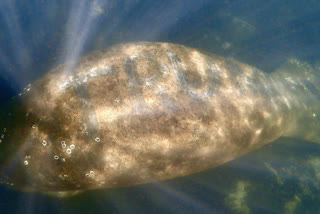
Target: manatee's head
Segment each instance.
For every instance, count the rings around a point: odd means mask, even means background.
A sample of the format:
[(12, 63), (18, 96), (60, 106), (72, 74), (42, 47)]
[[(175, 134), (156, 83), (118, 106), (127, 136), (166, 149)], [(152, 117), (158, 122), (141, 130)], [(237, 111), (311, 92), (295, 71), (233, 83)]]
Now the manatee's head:
[(24, 188), (24, 186), (28, 186), (29, 181), (28, 181), (24, 165), (28, 164), (28, 157), (24, 160), (22, 160), (22, 156), (26, 147), (26, 136), (28, 136), (30, 132), (30, 128), (36, 119), (33, 115), (29, 115), (26, 111), (22, 101), (18, 98), (14, 98), (9, 101), (1, 105), (0, 110), (0, 182), (6, 184), (15, 185), (19, 188)]
[[(52, 142), (43, 136), (53, 132), (60, 133), (59, 131), (47, 125), (46, 121), (39, 117), (38, 112), (34, 112), (30, 111), (30, 103), (26, 102), (25, 97), (16, 97), (6, 103), (1, 105), (0, 110), (0, 183), (9, 185), (18, 190), (27, 191), (52, 192), (62, 192), (72, 190), (71, 193), (77, 192), (77, 188), (72, 184), (60, 185), (60, 183), (64, 177), (59, 177), (58, 168), (62, 162), (61, 157), (59, 161), (55, 160), (59, 158), (53, 148), (46, 149), (53, 146)], [(52, 122), (53, 126), (58, 123)], [(44, 149), (48, 152), (43, 152)]]
[[(15, 190), (30, 191), (34, 191), (46, 193), (64, 193), (72, 194), (81, 190), (92, 189), (95, 184), (94, 179), (88, 179), (95, 176), (92, 167), (101, 162), (96, 157), (101, 149), (93, 146), (98, 144), (88, 143), (83, 135), (83, 128), (80, 123), (82, 117), (74, 117), (74, 115), (79, 113), (77, 107), (81, 109), (81, 104), (73, 105), (68, 96), (58, 97), (56, 102), (48, 102), (51, 96), (47, 95), (48, 90), (42, 89), (43, 84), (33, 85), (33, 90), (28, 94), (23, 94), (0, 106), (0, 183), (11, 185)], [(81, 149), (81, 145), (88, 149), (85, 152)], [(42, 90), (46, 96), (42, 96)], [(63, 107), (67, 105), (67, 109)]]

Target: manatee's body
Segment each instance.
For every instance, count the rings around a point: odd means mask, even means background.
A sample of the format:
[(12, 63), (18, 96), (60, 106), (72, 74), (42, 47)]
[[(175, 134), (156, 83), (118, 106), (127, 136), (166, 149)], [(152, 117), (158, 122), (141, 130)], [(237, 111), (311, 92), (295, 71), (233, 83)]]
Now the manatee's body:
[[(293, 73), (296, 79), (287, 80), (287, 73), (280, 71), (269, 75), (245, 64), (213, 55), (206, 55), (194, 49), (167, 43), (135, 43), (115, 46), (104, 51), (95, 52), (81, 59), (70, 72), (66, 72), (67, 66), (62, 65), (50, 72), (27, 88), (21, 97), (21, 105), (14, 106), (8, 117), (7, 124), (3, 124), (3, 137), (0, 145), (3, 182), (12, 184), (18, 189), (52, 192), (57, 191), (69, 191), (126, 186), (168, 179), (197, 172), (220, 165), (282, 136), (297, 133), (297, 124), (304, 120), (316, 122), (318, 107), (309, 106), (306, 102), (319, 101), (314, 90), (318, 90), (314, 82), (306, 78), (311, 71), (306, 71), (297, 78), (297, 72)], [(301, 135), (307, 135), (307, 139), (317, 139), (314, 133), (306, 129)], [(301, 101), (298, 96), (306, 97)]]

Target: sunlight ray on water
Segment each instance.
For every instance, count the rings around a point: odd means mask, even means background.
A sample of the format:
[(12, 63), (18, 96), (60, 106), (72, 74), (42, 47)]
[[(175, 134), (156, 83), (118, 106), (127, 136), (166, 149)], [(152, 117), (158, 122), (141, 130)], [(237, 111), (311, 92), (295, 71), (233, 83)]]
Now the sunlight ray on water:
[(182, 19), (202, 7), (208, 0), (202, 0), (195, 3), (186, 2), (185, 8), (173, 1), (171, 2), (163, 2), (156, 4), (150, 4), (150, 8), (145, 12), (137, 19), (132, 20), (129, 27), (129, 31), (137, 31), (141, 35), (145, 35), (147, 40), (154, 40), (163, 34), (169, 31)]
[[(8, 60), (8, 57), (5, 57), (0, 51), (0, 62), (4, 64), (8, 68), (7, 73), (14, 73), (9, 76), (13, 76), (14, 81), (21, 87), (21, 78), (18, 77), (28, 68), (29, 68), (32, 63), (32, 58), (30, 57), (32, 54), (31, 50), (28, 46), (24, 40), (24, 33), (21, 27), (21, 23), (19, 22), (16, 9), (14, 4), (10, 1), (5, 1), (3, 5), (1, 5), (0, 10), (1, 17), (6, 28), (9, 35), (13, 40), (7, 44), (12, 52), (10, 57), (13, 58), (13, 61)], [(15, 65), (16, 67), (11, 66)]]
[(63, 43), (64, 50), (60, 57), (60, 62), (67, 62), (66, 72), (70, 72), (80, 56), (83, 52), (88, 38), (96, 26), (94, 22), (100, 12), (97, 13), (97, 5), (101, 4), (101, 0), (97, 0), (89, 2), (85, 0), (79, 1), (74, 1), (72, 5), (68, 22), (67, 22), (65, 31), (66, 39)]
[[(170, 187), (169, 185), (161, 183), (156, 183), (152, 184), (152, 188), (153, 186), (156, 190), (157, 188), (157, 192), (161, 192), (167, 195), (172, 198), (174, 198), (175, 201), (180, 201), (184, 203), (182, 204), (188, 204), (189, 207), (195, 208), (196, 206), (196, 210), (202, 210), (202, 213), (210, 213), (210, 209), (207, 204), (204, 203), (200, 200), (193, 197), (188, 196), (188, 195), (183, 193), (183, 192), (176, 189)], [(154, 203), (159, 202), (161, 202), (161, 200), (157, 200), (157, 195), (150, 193), (154, 201)], [(169, 205), (168, 210), (172, 209), (174, 207), (173, 205)]]

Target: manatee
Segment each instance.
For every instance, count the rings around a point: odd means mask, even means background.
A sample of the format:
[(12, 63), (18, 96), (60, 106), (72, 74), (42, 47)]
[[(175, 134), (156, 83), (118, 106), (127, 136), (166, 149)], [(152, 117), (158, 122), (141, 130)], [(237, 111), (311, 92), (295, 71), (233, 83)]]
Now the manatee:
[(244, 63), (176, 44), (152, 42), (138, 42), (116, 45), (100, 51), (95, 51), (81, 58), (77, 62), (60, 65), (29, 85), (17, 96), (1, 108), (0, 150), (1, 182), (12, 185), (16, 190), (56, 193), (60, 192), (71, 193), (85, 190), (121, 187), (165, 180), (198, 172), (221, 165), (283, 136), (302, 138), (314, 142), (319, 142), (320, 91), (320, 82), (319, 71), (305, 63), (292, 59), (273, 73), (266, 73)]

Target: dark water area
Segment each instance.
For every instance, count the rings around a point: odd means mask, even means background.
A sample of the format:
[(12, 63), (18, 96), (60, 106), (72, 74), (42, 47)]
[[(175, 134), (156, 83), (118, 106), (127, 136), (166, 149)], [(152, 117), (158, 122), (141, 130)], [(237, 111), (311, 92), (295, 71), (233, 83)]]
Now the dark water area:
[[(198, 0), (173, 1), (113, 0), (73, 0), (69, 1), (59, 0), (32, 0), (28, 1), (2, 0), (0, 4), (0, 105), (19, 93), (26, 86), (57, 65), (70, 60), (76, 60), (80, 56), (94, 50), (101, 49), (116, 44), (135, 41), (160, 41), (176, 43), (197, 48), (203, 51), (213, 53), (232, 58), (256, 67), (266, 72), (271, 72), (291, 58), (307, 62), (311, 65), (320, 67), (320, 1), (298, 1), (226, 0), (220, 1)], [(89, 191), (70, 198), (56, 198), (45, 194), (19, 192), (6, 185), (0, 185), (0, 213), (160, 213), (320, 213), (320, 145), (296, 139), (282, 138), (274, 142), (224, 165), (204, 172), (168, 181), (125, 188)]]

